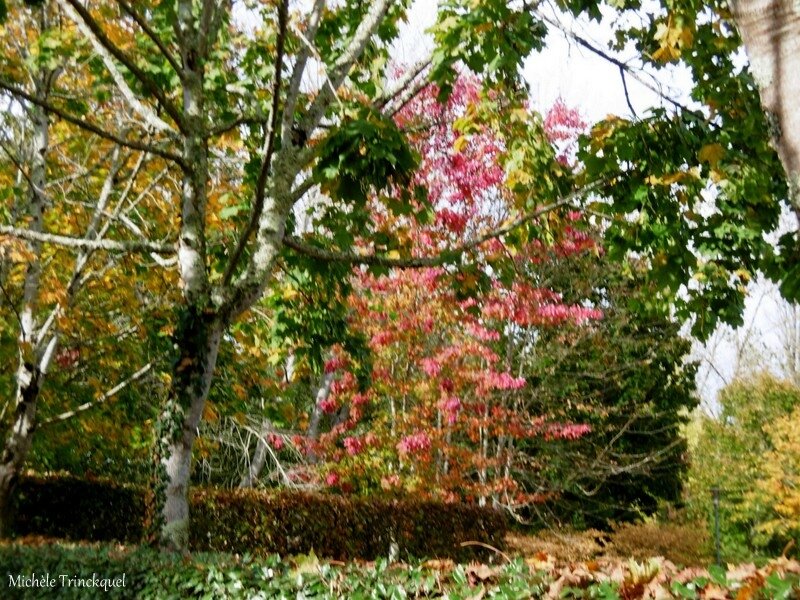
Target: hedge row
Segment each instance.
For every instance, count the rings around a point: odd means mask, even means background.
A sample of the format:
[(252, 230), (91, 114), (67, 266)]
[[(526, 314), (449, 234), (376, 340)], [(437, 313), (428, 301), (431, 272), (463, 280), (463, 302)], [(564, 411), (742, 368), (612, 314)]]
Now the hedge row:
[[(250, 490), (221, 490), (199, 489), (192, 492), (190, 500), (190, 545), (191, 549), (257, 554), (304, 554), (312, 550), (318, 555), (340, 560), (358, 558), (370, 560), (389, 554), (391, 545), (396, 544), (401, 557), (431, 557), (467, 559), (486, 555), (486, 548), (475, 544), (463, 546), (461, 542), (477, 542), (497, 547), (502, 545), (507, 525), (505, 516), (497, 511), (472, 505), (452, 504), (408, 498), (391, 500), (291, 492), (267, 493)], [(147, 510), (146, 491), (142, 488), (118, 485), (107, 480), (84, 480), (70, 476), (28, 476), (20, 481), (16, 528), (17, 535), (39, 535), (76, 540), (136, 542), (143, 541)]]
[(258, 554), (304, 554), (312, 549), (319, 555), (341, 560), (356, 557), (370, 559), (388, 555), (391, 544), (396, 544), (402, 557), (443, 557), (467, 559), (486, 554), (486, 549), (476, 545), (460, 546), (460, 542), (475, 541), (497, 547), (502, 545), (506, 529), (506, 518), (499, 512), (471, 505), (445, 503), (412, 499), (390, 500), (315, 494), (285, 493), (271, 495), (249, 490), (239, 490), (235, 492), (203, 490), (193, 494), (190, 545), (195, 549), (232, 552), (245, 549)]
[(144, 536), (144, 525), (147, 512), (146, 492), (143, 488), (116, 484), (110, 481), (97, 479), (87, 480), (68, 475), (38, 476), (27, 475), (21, 478), (18, 485), (15, 528), (17, 535), (39, 535), (74, 540), (140, 542)]

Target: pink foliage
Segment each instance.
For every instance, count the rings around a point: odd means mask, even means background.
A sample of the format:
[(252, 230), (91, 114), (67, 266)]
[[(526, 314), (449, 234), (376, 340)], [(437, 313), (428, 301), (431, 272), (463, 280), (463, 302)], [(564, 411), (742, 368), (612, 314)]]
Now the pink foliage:
[(438, 376), (441, 371), (441, 364), (436, 359), (432, 358), (423, 358), (420, 365), (424, 373), (430, 377), (434, 377)]
[(364, 449), (366, 445), (364, 440), (360, 438), (356, 437), (347, 437), (343, 439), (343, 444), (347, 452), (351, 456), (355, 456), (359, 454)]
[(506, 372), (499, 373), (491, 370), (485, 370), (480, 375), (480, 384), (482, 389), (487, 390), (512, 390), (519, 389), (525, 386), (526, 381), (524, 377), (514, 377), (510, 374)]
[(325, 362), (324, 371), (327, 375), (335, 372), (341, 369), (346, 365), (347, 361), (342, 357), (336, 357), (332, 358)]
[(424, 431), (413, 434), (404, 437), (396, 446), (401, 455), (413, 455), (430, 449), (431, 445), (431, 440), (428, 434)]
[(458, 414), (461, 408), (461, 400), (455, 396), (451, 396), (443, 399), (439, 402), (439, 408), (446, 418), (448, 424), (452, 425), (456, 423)]
[(590, 425), (586, 424), (549, 424), (544, 434), (545, 439), (554, 439), (575, 440), (591, 432), (592, 429)]
[(582, 117), (577, 109), (569, 108), (563, 100), (559, 97), (547, 113), (544, 119), (544, 129), (547, 136), (556, 149), (558, 161), (565, 165), (571, 165), (575, 160), (578, 137), (587, 130), (588, 124)]
[(336, 411), (338, 406), (336, 400), (329, 397), (319, 402), (319, 406), (323, 413), (328, 414), (332, 414)]

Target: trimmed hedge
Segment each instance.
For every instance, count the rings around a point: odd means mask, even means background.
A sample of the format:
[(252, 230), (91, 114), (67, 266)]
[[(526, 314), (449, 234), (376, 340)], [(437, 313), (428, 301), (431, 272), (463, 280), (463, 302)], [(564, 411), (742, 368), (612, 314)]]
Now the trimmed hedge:
[[(392, 544), (396, 543), (401, 557), (469, 559), (486, 556), (489, 551), (481, 545), (462, 546), (461, 542), (477, 542), (501, 548), (508, 523), (503, 513), (479, 506), (419, 500), (411, 497), (395, 500), (289, 492), (269, 493), (247, 490), (195, 489), (190, 495), (190, 549), (257, 554), (304, 554), (313, 550), (318, 555), (340, 560), (359, 558), (369, 560), (388, 555)], [(118, 485), (107, 480), (87, 480), (61, 475), (57, 476), (26, 476), (20, 480), (16, 530), (17, 535), (40, 535), (74, 540), (140, 542), (144, 539), (144, 524), (147, 519), (147, 491), (139, 487)]]
[(313, 549), (317, 555), (343, 560), (354, 558), (372, 559), (388, 555), (391, 543), (397, 543), (401, 557), (440, 557), (467, 559), (486, 554), (487, 549), (479, 546), (460, 546), (461, 542), (474, 541), (498, 547), (503, 544), (507, 523), (505, 516), (501, 512), (472, 505), (452, 504), (408, 498), (396, 500), (285, 492), (269, 495), (252, 490), (222, 491), (203, 490), (193, 493), (190, 544), (194, 549), (232, 552), (245, 550), (262, 555), (274, 553), (289, 554), (307, 553)]
[(43, 476), (26, 475), (20, 478), (16, 503), (16, 517), (15, 528), (17, 535), (39, 535), (76, 540), (138, 542), (143, 539), (145, 518), (147, 511), (146, 493), (143, 488), (116, 484), (107, 480), (78, 478), (71, 475)]

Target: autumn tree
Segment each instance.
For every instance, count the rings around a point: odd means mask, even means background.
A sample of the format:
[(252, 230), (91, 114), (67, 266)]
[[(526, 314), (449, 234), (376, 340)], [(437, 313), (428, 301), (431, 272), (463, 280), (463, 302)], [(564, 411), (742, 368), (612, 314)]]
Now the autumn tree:
[(720, 512), (723, 552), (726, 559), (743, 560), (755, 554), (781, 550), (793, 532), (792, 526), (780, 522), (792, 514), (791, 501), (792, 466), (795, 461), (792, 436), (786, 429), (800, 399), (797, 388), (790, 383), (764, 373), (747, 379), (737, 380), (722, 390), (719, 397), (720, 412), (716, 415), (700, 416), (700, 429), (691, 448), (691, 468), (688, 481), (688, 502), (690, 510), (705, 520), (710, 529), (713, 525), (711, 487), (718, 487), (721, 493)]
[[(8, 110), (4, 115), (2, 150), (3, 174), (10, 180), (1, 206), (11, 228), (17, 228), (19, 236), (3, 237), (0, 276), (2, 317), (7, 326), (3, 332), (16, 332), (16, 340), (5, 336), (0, 347), (5, 372), (0, 387), (4, 392), (2, 415), (4, 445), (0, 467), (0, 535), (7, 535), (11, 529), (10, 501), (18, 475), (29, 454), (35, 431), (74, 418), (110, 399), (152, 371), (153, 365), (140, 350), (147, 307), (169, 296), (168, 289), (159, 289), (163, 276), (154, 281), (135, 270), (131, 263), (106, 253), (103, 248), (120, 244), (112, 239), (121, 229), (139, 236), (152, 229), (150, 222), (153, 190), (170, 188), (161, 164), (138, 151), (119, 147), (106, 141), (72, 136), (65, 124), (55, 122), (42, 105), (4, 93)], [(1, 33), (6, 47), (4, 66), (25, 80), (26, 93), (44, 103), (52, 100), (59, 77), (76, 78), (84, 83), (96, 80), (88, 67), (62, 75), (66, 65), (81, 62), (82, 54), (73, 31), (50, 6), (21, 7)], [(88, 98), (75, 103), (82, 111), (99, 110), (100, 99), (115, 113), (114, 97)], [(63, 240), (78, 249), (74, 254), (47, 243), (53, 237), (45, 230), (55, 226)]]
[[(309, 428), (271, 430), (257, 449), (282, 474), (303, 474), (308, 484), (346, 492), (388, 494), (405, 492), (494, 503), (521, 514), (532, 503), (563, 502), (565, 492), (577, 504), (596, 501), (602, 509), (584, 511), (594, 519), (652, 510), (658, 499), (678, 497), (683, 463), (680, 410), (692, 404), (690, 370), (681, 368), (686, 346), (665, 316), (638, 319), (628, 306), (647, 296), (611, 265), (577, 213), (547, 220), (552, 242), (535, 241), (513, 251), (494, 240), (481, 245), (459, 274), (438, 267), (376, 275), (356, 269), (350, 299), (350, 328), (364, 333), (371, 349), (372, 375), (367, 390), (358, 385), (349, 355), (335, 348), (324, 367), (325, 395), (305, 394)], [(480, 119), (481, 93), (477, 83), (464, 75), (456, 80), (447, 103), (437, 103), (435, 87), (423, 90), (396, 118), (413, 125), (411, 139), (423, 158), (416, 177), (430, 190), (433, 216), (427, 221), (378, 215), (379, 222), (413, 241), (415, 256), (455, 244), (508, 213), (507, 177), (525, 174), (501, 168), (506, 142)], [(542, 146), (553, 170), (567, 171), (574, 162), (575, 139), (585, 126), (577, 112), (558, 102), (538, 126), (538, 135), (556, 147)], [(622, 499), (620, 489), (641, 488)], [(512, 269), (514, 278), (497, 277)], [(276, 484), (270, 471), (264, 483)], [(315, 457), (304, 465), (303, 455)]]
[[(166, 546), (185, 547), (188, 512), (186, 497), (193, 448), (225, 332), (260, 299), (284, 257), (294, 253), (322, 262), (384, 266), (463, 266), (458, 252), (414, 258), (398, 236), (379, 236), (366, 201), (376, 197), (390, 214), (427, 211), (424, 193), (408, 192), (417, 161), (404, 130), (390, 118), (428, 81), (436, 82), (443, 100), (452, 92), (458, 64), (483, 74), (486, 85), (497, 89), (493, 117), (512, 129), (524, 100), (517, 72), (523, 56), (542, 46), (549, 17), (527, 3), (453, 1), (442, 4), (433, 30), (434, 52), (399, 78), (387, 72), (388, 56), (408, 2), (277, 4), (245, 3), (245, 14), (234, 13), (232, 5), (212, 0), (149, 2), (56, 0), (52, 9), (76, 28), (103, 76), (90, 91), (119, 97), (134, 117), (130, 123), (111, 111), (82, 112), (73, 103), (89, 93), (73, 74), (80, 65), (66, 65), (49, 98), (38, 98), (19, 73), (3, 62), (0, 88), (78, 132), (167, 161), (181, 188), (167, 219), (180, 227), (170, 243), (122, 238), (106, 248), (177, 253), (182, 298), (178, 305), (174, 341), (178, 353), (158, 430), (165, 497), (163, 538)], [(695, 331), (708, 332), (718, 317), (733, 322), (741, 315), (741, 283), (760, 267), (782, 282), (787, 295), (796, 289), (793, 236), (786, 237), (778, 253), (760, 235), (774, 228), (786, 185), (767, 137), (768, 126), (747, 71), (733, 68), (740, 43), (726, 7), (669, 3), (663, 10), (617, 20), (620, 44), (629, 39), (641, 49), (642, 62), (657, 66), (682, 60), (693, 72), (700, 111), (680, 105), (636, 121), (610, 120), (597, 126), (584, 147), (584, 173), (576, 187), (602, 196), (589, 209), (609, 222), (606, 235), (613, 258), (631, 249), (649, 260), (662, 298), (675, 299), (682, 315), (696, 314)], [(575, 183), (541, 174), (524, 145), (531, 139), (524, 136), (509, 153), (507, 185), (516, 199), (508, 225), (479, 233), (454, 251), (475, 249), (490, 237), (509, 237), (517, 229), (533, 236), (532, 216), (577, 199)], [(293, 209), (311, 190), (321, 190), (330, 203), (311, 233), (299, 235)], [(567, 9), (600, 17), (599, 2), (564, 3)], [(98, 244), (69, 235), (48, 240), (85, 250)], [(716, 189), (715, 211), (702, 211), (707, 186)], [(22, 238), (21, 228), (3, 224), (0, 232)], [(641, 8), (635, 3), (618, 10), (623, 17)], [(675, 295), (684, 283), (689, 293)]]

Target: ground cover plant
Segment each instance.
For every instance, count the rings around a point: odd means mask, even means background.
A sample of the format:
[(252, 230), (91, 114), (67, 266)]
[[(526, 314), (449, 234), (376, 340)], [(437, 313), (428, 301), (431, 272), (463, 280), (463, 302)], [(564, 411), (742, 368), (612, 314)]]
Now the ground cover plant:
[[(135, 598), (140, 599), (217, 598), (241, 599), (294, 598), (362, 598), (366, 599), (437, 598), (461, 599), (586, 598), (634, 600), (639, 598), (686, 599), (791, 599), (800, 591), (800, 562), (779, 558), (759, 568), (752, 564), (725, 567), (683, 568), (659, 557), (643, 561), (601, 559), (582, 563), (560, 564), (544, 552), (525, 558), (498, 557), (501, 562), (460, 564), (438, 560), (410, 564), (385, 561), (342, 563), (323, 561), (312, 554), (282, 560), (278, 555), (256, 560), (248, 556), (197, 553), (188, 558), (147, 549), (116, 546), (73, 546), (46, 542), (40, 545), (0, 545), (0, 568), (11, 573), (70, 573), (77, 578), (90, 578), (98, 572), (117, 578), (126, 573), (125, 587), (89, 588), (59, 587), (59, 598)], [(44, 598), (41, 588), (9, 589), (7, 580), (2, 583), (5, 598)]]

